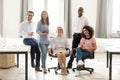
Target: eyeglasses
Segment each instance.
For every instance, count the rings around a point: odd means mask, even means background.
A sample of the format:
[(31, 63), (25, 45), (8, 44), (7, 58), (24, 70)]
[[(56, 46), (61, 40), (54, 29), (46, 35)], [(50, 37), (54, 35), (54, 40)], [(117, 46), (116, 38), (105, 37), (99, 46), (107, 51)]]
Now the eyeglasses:
[(58, 29), (56, 30), (62, 31), (62, 29)]
[(30, 16), (34, 16), (32, 15), (27, 15)]

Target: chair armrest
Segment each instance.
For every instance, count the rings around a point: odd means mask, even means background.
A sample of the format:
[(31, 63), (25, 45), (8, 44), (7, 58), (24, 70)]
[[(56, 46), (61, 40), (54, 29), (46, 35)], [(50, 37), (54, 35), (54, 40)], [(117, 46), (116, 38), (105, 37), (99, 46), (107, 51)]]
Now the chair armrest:
[(65, 48), (66, 50), (66, 57), (69, 57), (70, 55), (70, 49), (69, 48)]
[(94, 57), (95, 52), (92, 52), (91, 55), (90, 59), (94, 59), (95, 55)]

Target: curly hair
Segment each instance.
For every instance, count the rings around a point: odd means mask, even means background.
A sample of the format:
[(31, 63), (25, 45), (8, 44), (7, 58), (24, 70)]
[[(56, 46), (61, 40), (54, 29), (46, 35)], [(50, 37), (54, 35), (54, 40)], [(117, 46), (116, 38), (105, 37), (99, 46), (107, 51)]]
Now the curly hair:
[(86, 38), (85, 33), (84, 35), (83, 29), (89, 30), (88, 31), (91, 39), (94, 35), (94, 30), (91, 26), (85, 25), (82, 29), (82, 37)]

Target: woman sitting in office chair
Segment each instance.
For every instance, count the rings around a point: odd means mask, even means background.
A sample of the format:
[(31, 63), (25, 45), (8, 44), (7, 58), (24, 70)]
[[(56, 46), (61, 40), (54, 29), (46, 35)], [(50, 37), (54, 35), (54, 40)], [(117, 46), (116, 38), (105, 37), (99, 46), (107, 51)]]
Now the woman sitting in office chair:
[(54, 55), (56, 55), (58, 59), (58, 63), (59, 63), (61, 69), (61, 73), (62, 75), (66, 75), (67, 74), (66, 65), (66, 49), (64, 48), (70, 48), (69, 44), (66, 37), (63, 36), (63, 30), (61, 26), (60, 26), (58, 27), (57, 28), (57, 32), (56, 30), (57, 34), (57, 35), (54, 39), (53, 37), (48, 47), (48, 53), (51, 53), (51, 48), (52, 50)]
[(96, 40), (94, 36), (94, 31), (92, 27), (88, 26), (84, 26), (82, 30), (82, 38), (78, 47), (76, 50), (76, 55), (77, 65), (76, 76), (75, 74), (76, 77), (80, 75), (80, 66), (83, 66), (84, 64), (84, 62), (82, 60), (90, 57), (92, 53), (93, 53), (97, 46), (96, 45)]

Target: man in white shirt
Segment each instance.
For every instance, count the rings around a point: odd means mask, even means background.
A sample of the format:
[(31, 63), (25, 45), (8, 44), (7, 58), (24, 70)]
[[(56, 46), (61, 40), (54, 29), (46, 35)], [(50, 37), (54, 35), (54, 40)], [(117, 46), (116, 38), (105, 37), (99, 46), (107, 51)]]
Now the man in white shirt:
[[(77, 48), (79, 43), (80, 43), (81, 38), (82, 28), (86, 25), (88, 25), (88, 21), (86, 17), (83, 16), (84, 9), (82, 8), (84, 7), (80, 7), (78, 10), (78, 16), (75, 20), (73, 25), (74, 31), (72, 45), (72, 49), (73, 49)], [(77, 51), (73, 50), (73, 53), (70, 57), (70, 59), (67, 65), (67, 68), (72, 68), (72, 63), (74, 59), (74, 56), (76, 52)]]
[[(34, 12), (32, 11), (28, 11), (27, 14), (27, 20), (23, 21), (20, 25), (20, 31), (19, 29), (20, 36), (24, 38), (23, 41), (24, 44), (26, 45), (30, 45), (31, 47), (31, 66), (36, 68), (34, 69), (37, 71), (41, 71), (39, 67), (40, 67), (40, 54), (41, 54), (39, 49), (37, 40), (33, 38), (34, 30), (35, 23), (32, 21), (33, 15), (34, 17)], [(35, 60), (36, 62), (34, 65), (34, 59), (37, 59)], [(36, 57), (35, 55), (36, 53)]]

